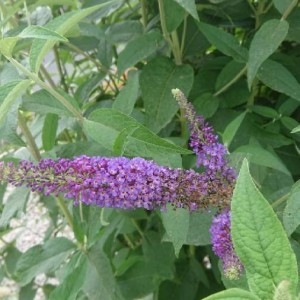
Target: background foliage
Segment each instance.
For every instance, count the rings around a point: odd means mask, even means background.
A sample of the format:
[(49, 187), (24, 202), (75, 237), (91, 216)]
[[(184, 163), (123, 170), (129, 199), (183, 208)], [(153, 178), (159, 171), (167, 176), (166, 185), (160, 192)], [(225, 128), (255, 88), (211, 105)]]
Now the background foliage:
[[(1, 14), (0, 119), (1, 154), (3, 160), (38, 159), (42, 157), (70, 157), (81, 155), (145, 157), (167, 166), (189, 168), (194, 167), (195, 157), (187, 148), (189, 134), (171, 92), (171, 88), (179, 88), (187, 95), (199, 113), (208, 119), (229, 149), (231, 162), (237, 169), (245, 156), (249, 160), (251, 173), (262, 195), (249, 187), (249, 195), (266, 198), (281, 221), (297, 258), (300, 254), (299, 184), (300, 167), (299, 152), (300, 56), (300, 10), (298, 1), (286, 0), (217, 0), (159, 0), (97, 1), (91, 0), (29, 1), (0, 1)], [(209, 229), (214, 210), (191, 213), (181, 210), (162, 212), (126, 211), (88, 207), (73, 207), (71, 203), (50, 197), (41, 197), (39, 201), (46, 207), (50, 222), (43, 243), (32, 247), (24, 253), (18, 250), (14, 242), (7, 242), (5, 236), (11, 229), (11, 218), (19, 218), (28, 203), (28, 190), (11, 191), (5, 202), (6, 185), (0, 189), (1, 231), (2, 238), (0, 280), (6, 277), (14, 280), (20, 288), (19, 299), (34, 299), (37, 289), (42, 288), (47, 299), (200, 299), (230, 287), (248, 288), (244, 277), (237, 281), (230, 281), (222, 276), (222, 271), (210, 245)], [(36, 285), (35, 277), (43, 273), (49, 278), (57, 278), (61, 284)], [(236, 195), (250, 183), (242, 175)], [(73, 239), (59, 234), (67, 227), (74, 233)], [(262, 300), (266, 296), (254, 285)], [(234, 234), (239, 241), (238, 230)]]

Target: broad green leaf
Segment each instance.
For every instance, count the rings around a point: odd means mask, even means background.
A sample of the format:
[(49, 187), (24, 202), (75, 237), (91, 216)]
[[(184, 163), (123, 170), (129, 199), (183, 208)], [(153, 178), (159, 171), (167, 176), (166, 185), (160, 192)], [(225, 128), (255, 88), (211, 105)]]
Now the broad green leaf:
[(185, 16), (185, 9), (175, 1), (173, 0), (164, 0), (162, 4), (164, 6), (165, 18), (165, 19), (167, 30), (170, 33), (175, 30), (176, 30), (183, 20)]
[(222, 135), (222, 140), (224, 145), (228, 148), (229, 148), (232, 141), (239, 128), (245, 117), (247, 112), (245, 111), (235, 118), (229, 123), (225, 129), (223, 134)]
[(67, 42), (67, 39), (61, 35), (52, 30), (49, 29), (45, 27), (33, 25), (31, 25), (27, 27), (19, 34), (18, 35), (19, 38), (33, 38), (51, 40), (65, 42)]
[(164, 40), (161, 34), (157, 31), (153, 31), (144, 34), (129, 42), (124, 49), (119, 55), (117, 63), (118, 71), (118, 75), (122, 75), (127, 68), (132, 67), (137, 63), (146, 58), (152, 54), (161, 47)]
[(250, 89), (253, 81), (256, 75), (259, 68), (266, 59), (273, 53), (274, 53), (281, 43), (285, 38), (288, 32), (289, 26), (287, 21), (283, 20), (278, 20), (275, 19), (267, 21), (261, 27), (256, 33), (250, 45), (249, 54), (249, 59), (247, 65), (247, 74), (248, 88)]
[(197, 8), (194, 0), (173, 0), (175, 1), (189, 13), (194, 19), (199, 20), (198, 14), (197, 12)]
[[(44, 115), (45, 114), (50, 113), (72, 117), (72, 113), (54, 97), (46, 91), (45, 90), (41, 90), (39, 91), (34, 93), (30, 95), (26, 95), (22, 98), (24, 98), (22, 105), (22, 109), (39, 113)], [(73, 106), (78, 107), (78, 105), (73, 98), (66, 93), (60, 90), (59, 93), (61, 93), (64, 97), (68, 99)]]
[(288, 239), (282, 226), (271, 206), (256, 187), (251, 177), (248, 167), (248, 163), (245, 159), (241, 168), (233, 195), (231, 207), (231, 232), (234, 246), (237, 254), (245, 267), (250, 290), (262, 299), (271, 300), (274, 293), (274, 287), (276, 287), (284, 280), (290, 281), (290, 291), (295, 297), (298, 279), (297, 261)]
[(188, 65), (176, 66), (170, 59), (163, 57), (157, 57), (148, 63), (142, 71), (140, 79), (141, 90), (145, 108), (146, 118), (146, 126), (156, 133), (166, 126), (172, 119), (178, 110), (178, 105), (172, 95), (171, 90), (178, 87), (187, 96), (193, 84), (193, 69)]
[(300, 125), (296, 127), (290, 132), (292, 133), (296, 133), (300, 131)]
[(234, 60), (232, 60), (227, 64), (225, 66), (220, 73), (217, 78), (215, 86), (216, 91), (220, 90), (222, 88), (239, 75), (245, 68), (245, 63), (241, 63)]
[(132, 112), (136, 101), (139, 95), (139, 72), (135, 71), (130, 71), (128, 74), (128, 79), (126, 85), (123, 87), (118, 95), (115, 100), (112, 107), (117, 110), (121, 111), (125, 114), (130, 115)]
[(72, 273), (69, 274), (50, 295), (49, 300), (55, 300), (59, 299), (70, 300), (76, 299), (76, 297), (78, 293), (81, 289), (84, 282), (86, 278), (87, 266), (87, 261), (82, 261), (80, 265), (73, 269)]
[(31, 80), (21, 80), (23, 81), (17, 80), (19, 81), (13, 81), (1, 86), (0, 89), (0, 124), (3, 122), (6, 117), (9, 110), (15, 101), (18, 97), (20, 95), (26, 91), (27, 87), (31, 84)]
[(88, 267), (86, 275), (86, 280), (83, 288), (89, 299), (93, 300), (99, 299), (99, 294), (104, 299), (111, 300), (124, 299), (120, 291), (115, 278), (110, 261), (103, 250), (102, 245), (100, 241), (99, 241), (87, 251)]
[(273, 3), (276, 9), (282, 14), (286, 11), (293, 2), (296, 2), (292, 0), (273, 0)]
[(7, 37), (0, 40), (0, 51), (3, 55), (7, 57), (11, 57), (12, 55), (13, 50), (16, 44), (19, 39), (18, 37)]
[(23, 211), (28, 200), (29, 192), (28, 188), (22, 187), (17, 188), (19, 189), (13, 189), (15, 190), (11, 191), (7, 199), (7, 201), (5, 205), (1, 214), (0, 223), (0, 228), (3, 227), (7, 226), (12, 218), (16, 216)]
[(173, 207), (169, 206), (167, 211), (161, 213), (162, 220), (166, 233), (174, 248), (176, 257), (178, 257), (181, 247), (185, 243), (187, 236), (189, 228), (189, 220), (190, 214), (187, 209), (176, 209), (175, 211)]
[(219, 99), (209, 92), (202, 94), (193, 101), (194, 106), (197, 112), (205, 118), (207, 119), (208, 118), (212, 117), (217, 110), (219, 106)]
[(274, 90), (287, 95), (299, 101), (300, 101), (300, 85), (297, 81), (293, 74), (289, 71), (281, 64), (277, 62), (267, 59), (269, 60), (265, 61), (259, 70), (257, 76), (264, 84)]
[(54, 147), (55, 143), (56, 135), (58, 124), (58, 115), (54, 114), (48, 113), (45, 118), (45, 119), (42, 131), (42, 141), (44, 150), (47, 151), (51, 150)]
[[(92, 13), (98, 10), (103, 10), (104, 16), (107, 12), (106, 8), (108, 8), (114, 5), (119, 5), (120, 2), (116, 0), (112, 0), (101, 4), (84, 9), (76, 11), (72, 11), (64, 14), (52, 20), (44, 26), (45, 28), (55, 32), (59, 35), (63, 35), (67, 33), (71, 29), (80, 21)], [(43, 59), (49, 50), (55, 45), (56, 41), (52, 40), (44, 40), (38, 39), (33, 41), (30, 53), (30, 65), (33, 72), (37, 73), (39, 69)]]
[(237, 39), (232, 35), (216, 27), (202, 22), (198, 22), (197, 24), (199, 28), (211, 44), (226, 55), (231, 56), (235, 61), (243, 63), (247, 61), (248, 55), (247, 49), (243, 48), (239, 43)]
[(299, 122), (298, 122), (294, 119), (290, 117), (284, 116), (280, 118), (280, 121), (284, 127), (285, 127), (292, 132), (293, 132), (294, 129), (298, 126), (299, 126)]
[(17, 263), (15, 274), (17, 281), (20, 286), (23, 286), (27, 284), (39, 274), (44, 273), (52, 272), (59, 268), (65, 261), (69, 255), (71, 251), (76, 250), (76, 245), (69, 240), (63, 237), (59, 237), (48, 240), (42, 245), (38, 245), (31, 248), (23, 254)]
[(257, 296), (253, 294), (248, 291), (237, 288), (233, 288), (225, 291), (220, 292), (207, 297), (202, 300), (243, 300), (261, 300)]
[(288, 196), (286, 203), (287, 203), (283, 213), (283, 223), (288, 236), (290, 236), (300, 224), (300, 217), (299, 219), (300, 211), (300, 203), (299, 199), (300, 195), (300, 181), (299, 181), (297, 182), (296, 182)]
[[(123, 140), (124, 147), (123, 148), (125, 154), (130, 156), (155, 157), (159, 154), (162, 158), (165, 155), (169, 155), (172, 153), (178, 153), (187, 154), (192, 152), (188, 150), (175, 145), (161, 138), (156, 135), (133, 118), (113, 109), (103, 108), (94, 111), (89, 115), (89, 119), (85, 119), (83, 126), (87, 134), (96, 141), (110, 150), (112, 150), (119, 135), (124, 133), (125, 128), (129, 128), (129, 134), (126, 141)], [(132, 128), (134, 129), (131, 133)]]
[(290, 175), (289, 171), (279, 158), (267, 150), (257, 145), (244, 145), (235, 150), (234, 153), (243, 153), (248, 160), (253, 163), (258, 165), (272, 168), (280, 171), (288, 175)]

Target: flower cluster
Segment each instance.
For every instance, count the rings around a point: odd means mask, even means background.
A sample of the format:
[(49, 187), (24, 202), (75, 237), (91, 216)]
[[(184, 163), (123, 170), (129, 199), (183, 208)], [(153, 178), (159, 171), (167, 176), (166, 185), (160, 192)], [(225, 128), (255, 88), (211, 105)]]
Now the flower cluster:
[(225, 210), (213, 218), (212, 227), (211, 225), (210, 231), (212, 239), (213, 250), (217, 256), (221, 258), (225, 276), (231, 279), (237, 279), (242, 271), (243, 267), (239, 259), (234, 251), (230, 233), (230, 227), (231, 221), (230, 216), (230, 212), (227, 208)]
[(66, 159), (62, 158), (57, 160), (44, 159), (36, 164), (28, 161), (22, 161), (17, 165), (10, 163), (0, 165), (0, 180), (8, 182), (16, 186), (25, 185), (34, 191), (47, 195), (52, 194), (57, 195), (61, 193), (67, 198), (74, 199), (75, 203), (81, 202), (87, 205), (96, 205), (102, 207), (109, 207), (129, 209), (142, 207), (146, 209), (153, 209), (159, 207), (164, 207), (168, 202), (177, 207), (184, 207), (193, 210), (205, 207), (216, 201), (221, 194), (229, 201), (232, 192), (232, 188), (222, 190), (213, 182), (207, 179), (205, 173), (199, 174), (192, 170), (174, 169), (158, 165), (154, 162), (141, 158), (109, 157), (94, 157), (80, 156), (73, 159)]
[(174, 89), (172, 92), (180, 107), (184, 110), (184, 114), (189, 126), (190, 132), (190, 145), (197, 157), (197, 167), (203, 166), (205, 169), (205, 173), (213, 180), (225, 180), (229, 182), (234, 181), (236, 175), (234, 170), (228, 164), (226, 159), (227, 151), (226, 147), (218, 141), (218, 136), (214, 134), (213, 128), (206, 122), (202, 116), (197, 115), (193, 106), (186, 98), (184, 94), (178, 89)]

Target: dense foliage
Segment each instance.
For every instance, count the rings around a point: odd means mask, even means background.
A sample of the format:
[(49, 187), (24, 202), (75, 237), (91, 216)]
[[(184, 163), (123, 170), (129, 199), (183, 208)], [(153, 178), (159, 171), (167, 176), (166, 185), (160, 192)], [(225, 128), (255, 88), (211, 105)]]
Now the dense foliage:
[[(0, 136), (1, 142), (0, 185), (0, 282), (10, 279), (18, 285), (18, 299), (31, 300), (42, 290), (46, 299), (155, 299), (159, 300), (222, 299), (296, 299), (298, 284), (297, 262), (300, 258), (299, 148), (300, 60), (300, 6), (297, 0), (116, 0), (8, 1), (0, 1), (1, 16), (0, 65)], [(18, 186), (26, 182), (38, 198), (37, 203), (45, 209), (49, 221), (41, 243), (24, 250), (18, 248), (17, 241), (6, 238), (14, 229), (13, 222), (27, 212), (33, 196), (27, 188), (12, 188), (6, 181)], [(216, 256), (224, 245), (232, 252), (231, 237), (238, 258), (243, 264), (239, 270), (243, 274), (224, 274), (224, 267)], [(228, 150), (230, 164), (238, 174), (229, 212), (227, 197), (234, 187), (228, 184), (227, 194), (215, 183), (235, 182), (235, 175), (223, 160), (226, 148), (217, 143), (206, 120), (211, 124)], [(117, 191), (109, 188), (102, 198), (98, 194), (99, 180), (86, 176), (95, 165), (100, 179), (108, 178), (101, 188), (116, 184), (109, 176), (117, 169), (124, 175), (117, 184)], [(174, 89), (180, 89), (194, 106), (198, 116), (191, 123), (189, 111), (174, 99)], [(209, 198), (198, 185), (208, 173), (214, 186), (214, 197)], [(224, 224), (221, 240), (213, 237), (214, 249), (209, 235), (220, 231), (210, 225)], [(198, 141), (199, 133), (204, 139), (213, 140), (214, 149), (209, 145), (207, 152)], [(129, 168), (134, 168), (137, 176), (129, 177)], [(172, 206), (163, 201), (168, 197), (175, 200)], [(62, 172), (54, 179), (51, 168)], [(192, 123), (196, 120), (202, 126), (200, 132)], [(42, 285), (37, 279), (42, 273), (46, 278)], [(216, 161), (206, 160), (208, 151)], [(10, 173), (4, 173), (3, 165), (9, 166)], [(121, 201), (130, 195), (132, 203)], [(78, 184), (77, 175), (86, 174)], [(88, 185), (91, 189), (81, 189), (80, 184)], [(231, 215), (231, 236), (229, 225)]]

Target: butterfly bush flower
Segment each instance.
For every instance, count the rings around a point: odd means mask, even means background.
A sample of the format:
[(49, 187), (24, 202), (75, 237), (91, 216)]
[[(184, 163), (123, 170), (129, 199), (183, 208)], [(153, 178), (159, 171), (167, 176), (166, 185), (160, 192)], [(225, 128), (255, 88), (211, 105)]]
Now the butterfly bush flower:
[(212, 225), (210, 229), (211, 237), (213, 248), (214, 253), (221, 259), (224, 272), (225, 276), (231, 279), (237, 279), (242, 271), (243, 267), (239, 259), (235, 253), (233, 247), (230, 231), (230, 226), (231, 222), (230, 211), (226, 209), (213, 218)]
[[(218, 197), (218, 187), (212, 182), (207, 181), (207, 177), (192, 170), (172, 169), (138, 157), (131, 159), (123, 157), (94, 157), (81, 156), (71, 159), (61, 158), (57, 160), (43, 159), (36, 164), (28, 161), (22, 161), (17, 165), (0, 163), (0, 179), (16, 186), (25, 185), (34, 191), (47, 195), (54, 195), (63, 194), (65, 198), (74, 199), (76, 205), (80, 202), (87, 205), (96, 205), (102, 207), (108, 207), (130, 209), (142, 207), (146, 209), (163, 208), (169, 203), (176, 207), (183, 207), (193, 210), (206, 207)], [(230, 200), (231, 190), (222, 190), (222, 196)]]
[(197, 115), (193, 106), (179, 89), (173, 89), (172, 92), (180, 107), (182, 108), (190, 130), (190, 146), (196, 155), (197, 159), (196, 163), (197, 167), (203, 166), (205, 169), (205, 173), (213, 180), (220, 180), (230, 182), (234, 181), (236, 175), (234, 169), (229, 166), (226, 159), (227, 151), (226, 147), (218, 141), (218, 136), (214, 134), (213, 128), (206, 122), (202, 116)]

